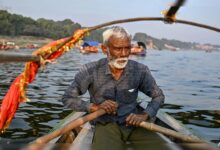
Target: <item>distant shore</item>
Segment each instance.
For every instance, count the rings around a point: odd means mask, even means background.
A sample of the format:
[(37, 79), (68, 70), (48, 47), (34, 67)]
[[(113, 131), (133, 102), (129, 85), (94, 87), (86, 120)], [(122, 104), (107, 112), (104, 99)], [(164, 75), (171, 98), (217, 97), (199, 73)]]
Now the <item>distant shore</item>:
[[(43, 37), (31, 36), (12, 36), (0, 35), (0, 51), (2, 50), (21, 49), (34, 49), (39, 48), (47, 44), (52, 41), (54, 40), (52, 39)], [(202, 50), (208, 52), (216, 51), (220, 51), (220, 47), (219, 46), (215, 46), (208, 44), (196, 44), (192, 47), (188, 49), (184, 49), (177, 47), (174, 46), (170, 44), (166, 44), (166, 43), (162, 46), (164, 47), (163, 50), (169, 50), (173, 51), (184, 50)], [(152, 39), (148, 40), (146, 44), (147, 50), (162, 50), (155, 45), (157, 45)], [(169, 43), (168, 41), (167, 43)]]
[(42, 37), (28, 36), (8, 36), (0, 35), (0, 50), (7, 50), (14, 49), (31, 48), (29, 49), (33, 48), (37, 48), (41, 47), (46, 44), (54, 40), (52, 39)]

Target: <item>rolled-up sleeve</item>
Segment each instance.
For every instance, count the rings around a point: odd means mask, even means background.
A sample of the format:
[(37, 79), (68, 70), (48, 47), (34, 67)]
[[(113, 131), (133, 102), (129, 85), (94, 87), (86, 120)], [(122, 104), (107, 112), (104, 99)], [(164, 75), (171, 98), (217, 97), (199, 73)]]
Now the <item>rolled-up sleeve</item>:
[(162, 90), (157, 85), (155, 80), (151, 74), (147, 66), (144, 70), (142, 77), (142, 79), (140, 85), (140, 91), (141, 91), (147, 95), (152, 98), (152, 99), (147, 106), (147, 108), (143, 111), (149, 114), (150, 118), (151, 118), (155, 117), (159, 109), (164, 103), (165, 97)]
[(83, 66), (79, 72), (76, 75), (73, 81), (66, 91), (65, 92), (63, 96), (61, 101), (62, 101), (65, 107), (70, 108), (76, 111), (79, 111), (88, 112), (89, 107), (90, 103), (89, 101), (85, 101), (80, 98), (80, 95), (85, 94), (88, 89), (89, 86), (91, 82), (91, 73), (89, 73), (88, 68), (85, 66)]

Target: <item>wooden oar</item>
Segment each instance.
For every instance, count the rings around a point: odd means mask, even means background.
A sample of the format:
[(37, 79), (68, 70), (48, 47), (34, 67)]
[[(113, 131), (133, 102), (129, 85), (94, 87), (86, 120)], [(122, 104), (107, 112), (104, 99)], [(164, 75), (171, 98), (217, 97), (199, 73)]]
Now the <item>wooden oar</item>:
[(40, 60), (40, 58), (39, 57), (28, 54), (23, 54), (21, 53), (17, 54), (19, 53), (15, 53), (9, 52), (11, 53), (5, 52), (0, 52), (0, 63), (9, 62), (27, 62), (32, 61), (39, 62)]
[(153, 123), (145, 122), (141, 122), (140, 125), (140, 127), (142, 127), (148, 130), (153, 131), (164, 134), (165, 135), (173, 137), (178, 139), (184, 142), (195, 143), (208, 143), (202, 140), (197, 137), (183, 134), (167, 128), (162, 127)]
[(89, 121), (93, 120), (99, 117), (100, 116), (104, 115), (106, 112), (103, 110), (101, 109), (97, 111), (89, 114), (83, 117), (81, 117), (77, 119), (70, 122), (63, 127), (50, 133), (51, 134), (48, 134), (37, 139), (27, 148), (28, 150), (37, 149), (41, 149), (42, 146), (45, 146), (43, 145), (49, 142), (49, 141), (70, 131), (73, 129), (82, 125)]
[(179, 143), (176, 145), (180, 145), (178, 146), (185, 148), (183, 149), (198, 150), (220, 150), (219, 147), (211, 143), (206, 144), (208, 143)]
[[(85, 116), (72, 121), (63, 127), (49, 134), (44, 136), (37, 139), (36, 139), (34, 143), (42, 144), (46, 143), (55, 138), (73, 129), (82, 125), (87, 122), (97, 118), (100, 116), (105, 114), (105, 111), (102, 109), (92, 113)], [(154, 123), (142, 122), (139, 126), (149, 130), (161, 133), (165, 135), (171, 136), (185, 142), (196, 143), (202, 143), (206, 142), (194, 136), (187, 135), (162, 127), (155, 124)]]
[[(61, 128), (52, 132), (53, 133), (48, 134), (37, 139), (26, 149), (30, 150), (37, 149), (41, 149), (43, 145), (49, 142), (49, 141), (70, 131), (73, 129), (82, 125), (89, 121), (93, 120), (105, 114), (106, 112), (103, 110), (101, 109), (97, 111), (80, 118), (79, 118), (68, 123), (68, 124)], [(157, 125), (153, 123), (143, 122), (141, 122), (140, 127), (142, 127), (151, 131), (152, 131), (164, 134), (164, 135), (171, 136), (180, 140), (191, 143), (208, 143), (194, 136), (187, 135), (180, 133), (176, 132), (176, 131), (165, 128)]]

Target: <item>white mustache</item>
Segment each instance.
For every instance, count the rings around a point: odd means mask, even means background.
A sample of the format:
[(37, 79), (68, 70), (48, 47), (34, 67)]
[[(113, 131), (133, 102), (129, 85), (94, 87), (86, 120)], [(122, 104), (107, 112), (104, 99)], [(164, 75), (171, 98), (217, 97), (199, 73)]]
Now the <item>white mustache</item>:
[(128, 61), (128, 57), (124, 57), (122, 58), (116, 58), (115, 60), (116, 62), (121, 61), (126, 61), (124, 62)]
[[(111, 59), (109, 62), (110, 65), (118, 69), (121, 69), (125, 68), (126, 64), (127, 66), (128, 61), (128, 57), (122, 57), (124, 58), (119, 58)], [(125, 61), (121, 63), (119, 61)]]

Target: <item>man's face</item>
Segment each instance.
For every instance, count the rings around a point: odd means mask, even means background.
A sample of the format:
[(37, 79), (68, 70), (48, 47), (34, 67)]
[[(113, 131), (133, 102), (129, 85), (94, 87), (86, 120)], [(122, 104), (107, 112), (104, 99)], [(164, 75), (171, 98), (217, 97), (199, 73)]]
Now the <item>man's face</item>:
[(127, 38), (117, 38), (113, 36), (109, 39), (108, 47), (109, 51), (108, 52), (109, 64), (114, 67), (118, 69), (123, 69), (126, 65), (128, 61), (128, 58), (130, 54), (131, 47), (131, 43), (130, 39), (126, 37)]

